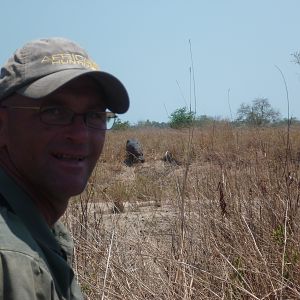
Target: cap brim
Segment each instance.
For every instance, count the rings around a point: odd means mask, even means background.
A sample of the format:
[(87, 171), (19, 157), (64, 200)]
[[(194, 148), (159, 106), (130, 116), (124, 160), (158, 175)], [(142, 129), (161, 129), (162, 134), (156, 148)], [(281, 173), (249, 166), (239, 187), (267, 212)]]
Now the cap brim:
[(129, 106), (129, 97), (127, 91), (124, 86), (117, 78), (110, 74), (105, 72), (77, 69), (68, 69), (50, 74), (39, 79), (30, 84), (23, 87), (17, 91), (17, 93), (30, 98), (37, 99), (44, 97), (52, 93), (58, 89), (72, 80), (77, 78), (81, 76), (88, 75), (93, 77), (100, 84), (101, 88), (105, 95), (105, 99), (107, 107), (110, 111), (117, 113), (124, 113), (128, 110)]

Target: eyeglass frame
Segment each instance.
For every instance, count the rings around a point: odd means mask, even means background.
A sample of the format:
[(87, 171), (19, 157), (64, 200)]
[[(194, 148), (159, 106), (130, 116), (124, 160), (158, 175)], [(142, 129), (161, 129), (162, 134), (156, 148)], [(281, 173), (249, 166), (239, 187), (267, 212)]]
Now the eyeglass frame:
[[(83, 116), (83, 118), (85, 125), (89, 128), (101, 130), (109, 130), (113, 127), (114, 124), (117, 117), (117, 114), (109, 111), (101, 111), (91, 110), (84, 113), (76, 113), (72, 110), (63, 106), (57, 105), (56, 107), (55, 105), (51, 106), (9, 106), (1, 105), (0, 107), (2, 108), (15, 109), (28, 109), (37, 110), (39, 113), (39, 117), (41, 122), (47, 125), (56, 126), (65, 126), (70, 125), (73, 123), (75, 116)], [(48, 109), (51, 108), (61, 108), (65, 109), (65, 111), (73, 113), (68, 123), (62, 124), (58, 124), (46, 122), (42, 119), (42, 113), (43, 113), (42, 109)], [(106, 118), (106, 120), (111, 119), (113, 119), (113, 123), (111, 127), (111, 128), (102, 128), (90, 126), (87, 121), (87, 117), (89, 113), (93, 113), (94, 112), (104, 114), (105, 114)], [(107, 126), (107, 121), (105, 123)]]

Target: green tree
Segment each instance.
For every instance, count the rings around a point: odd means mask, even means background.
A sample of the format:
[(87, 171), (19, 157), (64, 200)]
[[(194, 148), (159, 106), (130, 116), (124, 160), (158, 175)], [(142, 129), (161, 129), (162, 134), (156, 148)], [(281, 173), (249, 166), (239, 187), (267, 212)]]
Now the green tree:
[(268, 125), (266, 124), (277, 122), (280, 118), (280, 113), (274, 109), (272, 107), (269, 102), (267, 98), (258, 98), (254, 100), (253, 99), (252, 104), (247, 104), (243, 103), (240, 107), (237, 112), (237, 116), (236, 121), (238, 123), (244, 123), (250, 125), (259, 126)]
[(173, 128), (177, 129), (180, 128), (190, 127), (195, 118), (195, 113), (191, 111), (188, 110), (187, 107), (181, 107), (183, 108), (176, 109), (170, 116), (170, 127)]
[(112, 128), (112, 130), (125, 130), (130, 128), (130, 124), (129, 121), (125, 121), (123, 122), (120, 118), (116, 118), (115, 122)]

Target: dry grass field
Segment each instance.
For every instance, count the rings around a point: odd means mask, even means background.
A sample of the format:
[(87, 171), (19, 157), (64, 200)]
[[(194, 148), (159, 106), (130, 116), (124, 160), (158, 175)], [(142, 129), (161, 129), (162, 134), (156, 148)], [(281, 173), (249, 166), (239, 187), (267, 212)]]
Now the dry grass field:
[[(103, 154), (85, 192), (73, 200), (63, 220), (73, 234), (76, 246), (74, 267), (86, 299), (166, 299), (300, 299), (300, 143), (300, 127), (291, 127), (288, 143), (287, 128), (234, 128), (227, 124), (217, 124), (206, 128), (190, 130), (146, 129), (109, 132)], [(133, 167), (123, 165), (126, 139), (137, 138), (142, 144), (146, 161)], [(167, 149), (182, 163), (181, 165), (169, 164), (160, 160)]]

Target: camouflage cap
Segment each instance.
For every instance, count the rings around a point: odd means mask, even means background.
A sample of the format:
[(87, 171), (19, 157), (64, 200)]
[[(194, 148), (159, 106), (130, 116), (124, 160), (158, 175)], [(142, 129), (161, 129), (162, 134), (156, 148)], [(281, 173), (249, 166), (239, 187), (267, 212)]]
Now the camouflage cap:
[(15, 52), (13, 55), (1, 69), (0, 78), (0, 101), (15, 92), (24, 96), (35, 99), (39, 99), (48, 95), (72, 80), (81, 76), (86, 75), (92, 76), (99, 84), (105, 95), (106, 104), (108, 109), (116, 113), (125, 113), (129, 107), (129, 99), (128, 94), (124, 86), (117, 78), (110, 74), (99, 70), (98, 66), (89, 56), (84, 49), (72, 41), (62, 38), (49, 38), (47, 39), (41, 39), (29, 42)]

